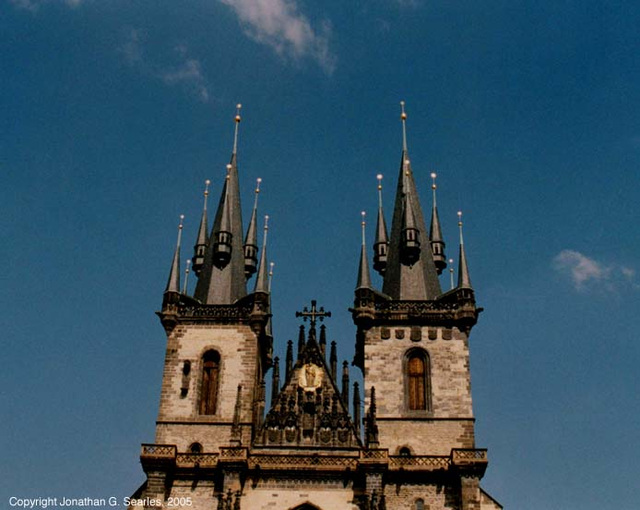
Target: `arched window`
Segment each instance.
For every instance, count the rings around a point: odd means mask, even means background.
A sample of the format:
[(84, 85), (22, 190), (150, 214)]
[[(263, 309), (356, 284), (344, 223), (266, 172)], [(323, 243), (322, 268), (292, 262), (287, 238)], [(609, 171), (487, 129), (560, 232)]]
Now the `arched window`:
[(199, 411), (201, 415), (212, 415), (216, 413), (218, 388), (219, 384), (220, 360), (220, 356), (218, 352), (212, 350), (207, 352), (203, 355), (202, 362), (202, 380)]
[(411, 411), (425, 411), (430, 410), (430, 375), (429, 358), (427, 353), (420, 349), (414, 349), (407, 354), (406, 367), (408, 409)]
[(415, 510), (425, 510), (424, 500), (420, 498), (415, 501), (415, 505), (414, 506)]
[(195, 454), (201, 454), (203, 449), (201, 444), (197, 442), (190, 444), (189, 449), (190, 453)]
[(402, 457), (410, 457), (411, 455), (411, 450), (407, 447), (401, 447), (399, 451), (399, 455)]

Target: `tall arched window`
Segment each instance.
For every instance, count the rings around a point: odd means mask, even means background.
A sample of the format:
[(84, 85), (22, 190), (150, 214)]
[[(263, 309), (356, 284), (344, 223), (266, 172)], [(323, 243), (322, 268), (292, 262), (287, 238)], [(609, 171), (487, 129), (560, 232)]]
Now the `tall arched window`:
[(207, 352), (203, 355), (202, 362), (202, 380), (199, 411), (201, 415), (211, 415), (216, 413), (218, 388), (219, 384), (220, 360), (220, 356), (218, 352), (212, 350)]
[(415, 505), (414, 506), (415, 510), (425, 510), (424, 500), (420, 498), (415, 501)]
[(430, 410), (430, 375), (429, 358), (427, 353), (420, 349), (416, 349), (409, 352), (407, 356), (406, 367), (408, 410), (413, 411), (425, 411)]

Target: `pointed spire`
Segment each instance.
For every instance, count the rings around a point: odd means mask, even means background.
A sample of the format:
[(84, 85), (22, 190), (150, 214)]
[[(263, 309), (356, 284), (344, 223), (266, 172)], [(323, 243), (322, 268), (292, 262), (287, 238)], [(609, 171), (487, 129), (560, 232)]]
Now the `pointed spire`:
[(178, 230), (177, 241), (169, 276), (165, 292), (180, 293), (180, 249), (183, 226), (184, 215), (180, 215), (180, 220)]
[(337, 385), (337, 356), (336, 341), (331, 341), (330, 358), (330, 370), (331, 376), (333, 380)]
[(370, 395), (370, 404), (366, 419), (365, 442), (366, 448), (378, 448), (379, 446), (377, 418), (377, 413), (375, 392), (375, 388), (372, 385)]
[(196, 244), (194, 245), (193, 266), (193, 270), (198, 276), (204, 264), (206, 248), (208, 239), (208, 229), (207, 206), (209, 191), (209, 186), (211, 181), (207, 179), (205, 182), (204, 199), (203, 211), (197, 236)]
[(275, 406), (280, 389), (280, 379), (279, 362), (279, 358), (275, 356), (272, 375), (271, 408)]
[(458, 211), (458, 217), (459, 221), (458, 222), (460, 237), (459, 262), (458, 269), (458, 288), (465, 288), (470, 289), (472, 288), (470, 279), (469, 274), (466, 256), (464, 246), (463, 235), (463, 231), (462, 212)]
[(356, 431), (356, 436), (360, 439), (361, 421), (361, 400), (359, 390), (359, 386), (358, 382), (354, 382), (353, 387), (353, 413), (354, 423)]
[(384, 275), (387, 263), (388, 241), (387, 227), (386, 224), (383, 211), (382, 192), (382, 181), (383, 177), (382, 173), (377, 175), (378, 185), (378, 209), (376, 229), (376, 235), (375, 242), (373, 247), (374, 251), (374, 262), (373, 267), (380, 275)]
[(268, 273), (267, 256), (266, 248), (267, 244), (268, 224), (269, 217), (267, 214), (264, 219), (264, 226), (263, 243), (261, 253), (259, 270), (255, 286), (254, 292), (258, 292), (269, 293)]
[(429, 242), (420, 243), (420, 239), (428, 240), (428, 234), (414, 179), (406, 143), (406, 120), (407, 116), (402, 102), (403, 145), (389, 244), (383, 287), (382, 292), (395, 300), (433, 300), (442, 293)]
[(187, 259), (186, 263), (185, 274), (185, 278), (183, 287), (182, 294), (187, 295), (188, 287), (188, 279), (190, 271), (191, 259)]
[(286, 356), (285, 373), (285, 380), (288, 381), (290, 377), (292, 371), (293, 365), (293, 341), (288, 339), (287, 346)]
[(446, 267), (446, 258), (444, 250), (445, 246), (441, 230), (440, 222), (437, 208), (436, 197), (436, 188), (437, 190), (436, 180), (437, 174), (434, 172), (431, 173), (432, 183), (432, 213), (430, 229), (430, 236), (433, 258), (438, 274), (441, 274)]
[(306, 345), (305, 336), (305, 330), (304, 325), (300, 325), (299, 329), (298, 344), (298, 351), (297, 353), (298, 359), (301, 359), (301, 356), (304, 349)]
[(344, 404), (348, 409), (349, 401), (349, 388), (350, 384), (349, 373), (349, 365), (346, 359), (343, 363), (342, 386), (342, 391), (341, 396)]
[(232, 304), (246, 295), (246, 280), (244, 272), (243, 230), (238, 178), (237, 157), (237, 133), (239, 120), (237, 114), (235, 122), (236, 132), (234, 138), (234, 151), (227, 169), (224, 187), (223, 187), (210, 236), (208, 241), (204, 262), (195, 291), (194, 297), (205, 304)]
[(258, 250), (257, 229), (257, 214), (258, 198), (260, 191), (260, 186), (262, 179), (258, 178), (256, 183), (254, 203), (252, 213), (246, 235), (244, 243), (245, 269), (245, 275), (248, 280), (256, 271), (258, 258), (257, 257)]
[(327, 342), (326, 337), (326, 327), (323, 323), (320, 327), (320, 332), (319, 347), (323, 358), (326, 359), (326, 346)]
[(450, 288), (453, 289), (454, 289), (455, 285), (454, 284), (454, 269), (453, 264), (454, 260), (453, 259), (449, 259), (449, 263), (450, 269), (449, 267), (450, 279)]
[(362, 219), (361, 223), (362, 233), (361, 255), (360, 259), (356, 289), (366, 288), (370, 288), (372, 287), (366, 251), (366, 242), (365, 227), (366, 223), (365, 220), (366, 214), (363, 210), (361, 213)]

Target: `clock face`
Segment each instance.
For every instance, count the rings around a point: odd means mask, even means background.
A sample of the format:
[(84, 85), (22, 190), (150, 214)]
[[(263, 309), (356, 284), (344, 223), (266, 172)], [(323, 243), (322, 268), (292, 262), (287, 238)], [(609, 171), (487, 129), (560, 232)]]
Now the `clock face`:
[(304, 365), (300, 371), (298, 381), (299, 386), (303, 388), (306, 391), (312, 391), (320, 387), (322, 383), (323, 373), (321, 367), (312, 363), (309, 363)]

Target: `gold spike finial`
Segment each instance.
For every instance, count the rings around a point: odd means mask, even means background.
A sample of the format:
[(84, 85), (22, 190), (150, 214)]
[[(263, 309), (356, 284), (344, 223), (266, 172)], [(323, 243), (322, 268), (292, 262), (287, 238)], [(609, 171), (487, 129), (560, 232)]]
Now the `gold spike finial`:
[(436, 180), (437, 174), (433, 171), (430, 175), (430, 176), (432, 180), (432, 185), (431, 185), (433, 197), (433, 206), (435, 209), (436, 205), (436, 188), (437, 190)]
[(406, 102), (402, 101), (400, 102), (401, 108), (401, 117), (403, 133), (403, 149), (406, 153), (407, 149), (406, 128), (406, 123), (407, 115), (405, 111), (405, 103)]
[(462, 211), (458, 211), (457, 216), (458, 214), (458, 222), (460, 237), (460, 244), (463, 245), (463, 228), (462, 230), (463, 225), (462, 218)]
[(231, 164), (227, 164), (226, 167), (227, 174), (226, 175), (226, 179), (229, 180), (230, 178), (230, 174), (232, 167), (232, 165)]
[(383, 175), (381, 174), (377, 174), (378, 185), (377, 187), (378, 191), (379, 207), (382, 207), (382, 183)]
[(270, 293), (271, 291), (271, 289), (273, 277), (273, 269), (275, 264), (274, 262), (270, 262), (269, 266), (268, 281), (268, 289)]
[(453, 265), (454, 261), (453, 259), (449, 259), (448, 261), (449, 263), (450, 283), (451, 289), (454, 289), (454, 270)]
[(237, 107), (235, 118), (234, 117), (235, 123), (234, 141), (233, 150), (233, 154), (237, 154), (237, 146), (238, 138), (239, 124), (241, 120), (240, 111), (240, 110), (242, 106), (239, 102), (236, 106), (236, 109)]
[(365, 211), (361, 211), (361, 218), (362, 238), (362, 245), (364, 246), (366, 242), (365, 230), (366, 222), (366, 213)]
[(204, 197), (204, 210), (208, 209), (207, 208), (207, 204), (209, 192), (209, 187), (211, 182), (208, 178), (205, 182)]

